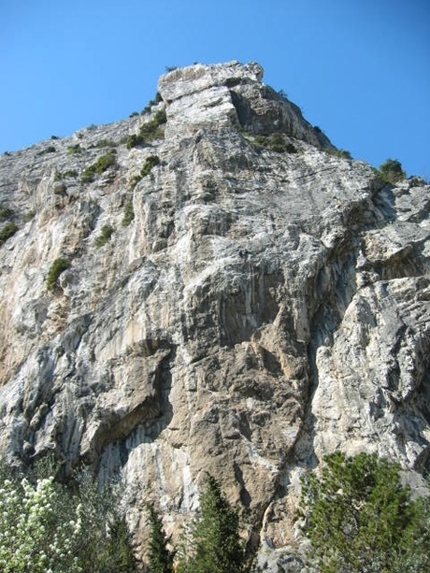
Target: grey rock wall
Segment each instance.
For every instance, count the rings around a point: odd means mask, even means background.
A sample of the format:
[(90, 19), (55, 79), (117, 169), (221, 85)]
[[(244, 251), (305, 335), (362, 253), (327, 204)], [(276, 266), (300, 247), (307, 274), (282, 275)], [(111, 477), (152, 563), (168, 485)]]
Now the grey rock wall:
[[(161, 76), (158, 87), (162, 100), (147, 114), (107, 126), (90, 127), (70, 137), (44, 142), (0, 158), (0, 200), (4, 215), (0, 230), (13, 221), (19, 230), (1, 244), (0, 303), (0, 448), (11, 461), (28, 460), (54, 449), (68, 471), (80, 461), (90, 463), (102, 481), (121, 471), (127, 488), (128, 518), (138, 543), (145, 544), (144, 500), (154, 499), (165, 514), (166, 527), (176, 535), (180, 524), (198, 509), (198, 488), (207, 471), (220, 479), (232, 502), (249, 511), (247, 537), (260, 548), (260, 561), (269, 570), (294, 570), (296, 559), (287, 555), (300, 545), (295, 511), (301, 473), (316, 466), (323, 455), (339, 448), (350, 454), (363, 450), (390, 457), (412, 471), (429, 464), (430, 247), (429, 186), (415, 178), (390, 187), (378, 179), (369, 165), (336, 156), (329, 140), (304, 119), (298, 107), (262, 83), (263, 69), (257, 64), (228, 63), (210, 66), (196, 65)], [(128, 149), (127, 138), (164, 109), (168, 120), (156, 139)], [(90, 182), (81, 182), (84, 170), (113, 148), (115, 162)], [(46, 277), (53, 262), (61, 255), (70, 261), (53, 292), (47, 289)], [(151, 155), (160, 160), (145, 177), (139, 174)], [(130, 224), (123, 225), (126, 206), (132, 204), (134, 217)], [(273, 151), (273, 134), (282, 140), (285, 151)], [(104, 225), (113, 229), (110, 238), (100, 246)]]

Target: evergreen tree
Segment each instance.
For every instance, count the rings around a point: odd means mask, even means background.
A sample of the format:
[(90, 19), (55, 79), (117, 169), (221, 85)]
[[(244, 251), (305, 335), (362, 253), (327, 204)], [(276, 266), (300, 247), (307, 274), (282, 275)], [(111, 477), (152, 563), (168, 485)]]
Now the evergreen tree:
[(170, 551), (168, 547), (169, 540), (164, 533), (162, 521), (160, 517), (155, 510), (152, 504), (148, 504), (149, 517), (151, 532), (149, 543), (149, 573), (172, 573), (174, 570), (173, 564), (175, 553), (174, 551)]
[(304, 532), (311, 542), (310, 558), (321, 573), (391, 573), (395, 571), (428, 572), (427, 558), (429, 545), (427, 502), (422, 500), (412, 501), (409, 489), (401, 484), (398, 465), (364, 452), (350, 459), (340, 452), (324, 457), (325, 465), (321, 475), (308, 474), (303, 484), (301, 505), (306, 517)]
[(82, 507), (82, 522), (81, 535), (76, 547), (76, 553), (79, 557), (79, 563), (85, 573), (136, 573), (136, 561), (133, 554), (131, 539), (124, 517), (119, 509), (121, 492), (119, 484), (111, 483), (101, 486), (96, 483), (88, 471), (82, 471), (76, 478), (76, 491), (70, 502), (79, 502)]
[(217, 480), (209, 475), (205, 489), (201, 497), (201, 518), (191, 525), (191, 537), (185, 558), (179, 565), (179, 571), (189, 573), (241, 573), (245, 571), (245, 558), (244, 545), (239, 534), (239, 517), (236, 509), (231, 507)]

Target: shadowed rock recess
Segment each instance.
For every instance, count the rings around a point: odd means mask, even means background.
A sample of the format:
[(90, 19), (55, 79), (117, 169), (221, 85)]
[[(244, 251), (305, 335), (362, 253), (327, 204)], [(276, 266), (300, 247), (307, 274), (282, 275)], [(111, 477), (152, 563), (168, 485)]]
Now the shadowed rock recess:
[[(296, 511), (300, 473), (316, 466), (323, 455), (341, 449), (347, 453), (376, 452), (413, 471), (429, 464), (430, 397), (430, 187), (417, 177), (392, 186), (380, 181), (368, 164), (341, 157), (327, 138), (304, 119), (298, 107), (263, 83), (260, 65), (231, 62), (217, 65), (195, 65), (163, 74), (158, 83), (159, 98), (145, 113), (114, 124), (86, 128), (67, 138), (56, 138), (0, 157), (1, 244), (0, 305), (0, 448), (15, 464), (54, 450), (68, 471), (79, 463), (90, 463), (103, 481), (122, 471), (129, 523), (142, 550), (146, 540), (145, 500), (154, 500), (164, 513), (167, 530), (173, 532), (198, 509), (198, 489), (207, 471), (220, 480), (231, 501), (240, 505), (247, 517), (244, 534), (259, 552), (259, 564), (268, 571), (289, 571), (300, 543)], [(59, 258), (67, 262), (56, 275), (52, 266)]]

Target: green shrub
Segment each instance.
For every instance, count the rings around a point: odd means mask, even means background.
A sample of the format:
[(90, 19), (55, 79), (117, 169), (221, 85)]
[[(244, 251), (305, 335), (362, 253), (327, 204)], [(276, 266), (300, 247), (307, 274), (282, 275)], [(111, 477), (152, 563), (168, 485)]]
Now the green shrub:
[(284, 135), (280, 132), (276, 132), (270, 135), (255, 135), (246, 131), (244, 134), (251, 138), (251, 141), (259, 147), (262, 147), (278, 153), (297, 153), (296, 147), (291, 143), (286, 140)]
[(110, 167), (115, 164), (116, 160), (116, 155), (113, 149), (106, 154), (98, 158), (94, 165), (95, 173), (100, 174), (107, 170)]
[(12, 209), (6, 205), (0, 205), (0, 222), (2, 222), (9, 219), (13, 216), (14, 213)]
[(8, 222), (0, 231), (0, 246), (2, 245), (10, 238), (19, 230), (16, 224), (12, 222)]
[(81, 152), (82, 150), (80, 144), (75, 144), (68, 147), (68, 154), (76, 154)]
[(143, 114), (148, 113), (150, 113), (152, 106), (157, 105), (157, 104), (162, 102), (162, 98), (159, 92), (157, 92), (154, 98), (155, 99), (150, 100), (141, 113)]
[(138, 183), (139, 183), (142, 178), (141, 174), (139, 172), (139, 174), (133, 177), (131, 181), (131, 190), (135, 190), (134, 189)]
[(133, 134), (128, 137), (126, 141), (126, 145), (128, 149), (138, 146), (156, 139), (162, 138), (164, 134), (164, 130), (161, 126), (167, 121), (165, 110), (158, 110), (151, 121), (144, 123), (139, 130), (139, 135)]
[(131, 200), (125, 204), (124, 211), (124, 215), (121, 223), (123, 227), (124, 226), (128, 226), (133, 221), (135, 214), (134, 215), (133, 204)]
[(38, 153), (38, 155), (41, 155), (56, 152), (56, 150), (55, 146), (51, 145), (46, 148)]
[(134, 189), (141, 179), (149, 174), (153, 167), (159, 164), (160, 160), (158, 156), (149, 156), (146, 160), (144, 165), (138, 175), (134, 176), (131, 183), (132, 189)]
[(387, 183), (394, 184), (405, 179), (407, 174), (403, 171), (401, 163), (397, 160), (387, 159), (384, 163), (380, 165), (379, 169), (377, 172), (380, 178)]
[(329, 154), (336, 157), (348, 159), (352, 159), (351, 153), (349, 151), (342, 149), (330, 148), (325, 151)]
[(93, 168), (92, 170), (92, 166), (90, 166), (83, 171), (81, 177), (81, 183), (89, 183), (95, 180), (95, 172)]
[(106, 139), (101, 139), (93, 146), (97, 148), (110, 147), (115, 147), (116, 145), (115, 141)]
[(285, 141), (281, 133), (277, 132), (276, 132), (269, 138), (270, 142), (269, 146), (272, 151), (281, 152), (285, 151)]
[(66, 178), (72, 177), (76, 177), (78, 175), (78, 171), (73, 169), (71, 170), (66, 170), (66, 171), (62, 173), (56, 170), (54, 176), (54, 181), (60, 181)]
[(138, 135), (134, 134), (130, 134), (126, 139), (126, 145), (127, 149), (131, 149), (140, 145), (144, 143), (144, 142), (143, 138)]
[(60, 507), (59, 499), (60, 495), (58, 489), (51, 478), (38, 480), (34, 485), (25, 479), (19, 480), (4, 479), (0, 491), (0, 507), (2, 507), (2, 518), (0, 524), (0, 564), (2, 573), (15, 573), (20, 572), (45, 573), (49, 570), (78, 571), (78, 557), (73, 551), (76, 539), (80, 536), (82, 507), (76, 506), (75, 511), (70, 512), (66, 521), (61, 522), (56, 511)]
[(159, 164), (160, 160), (158, 156), (150, 156), (148, 157), (147, 157), (144, 165), (140, 173), (142, 177), (144, 177), (149, 174), (153, 167)]
[(350, 159), (351, 161), (352, 157), (351, 154), (349, 151), (342, 149), (336, 149), (334, 153), (334, 155), (335, 155), (341, 158)]
[(81, 176), (81, 182), (84, 183), (92, 182), (97, 174), (98, 176), (116, 163), (116, 154), (115, 150), (111, 150), (106, 154), (99, 157), (96, 162), (86, 168), (83, 172)]
[(67, 170), (62, 174), (62, 178), (73, 177), (73, 178), (78, 176), (78, 171), (73, 169), (71, 170)]
[(101, 234), (96, 238), (95, 243), (96, 247), (99, 248), (105, 245), (110, 239), (114, 231), (114, 229), (111, 225), (107, 224), (103, 226), (101, 230)]
[(288, 152), (289, 153), (296, 153), (297, 151), (294, 145), (287, 141), (286, 141), (284, 136), (280, 132), (276, 132), (269, 137), (269, 142), (268, 146), (270, 150), (280, 153)]
[(58, 283), (58, 279), (62, 272), (63, 272), (69, 268), (71, 263), (67, 258), (63, 257), (58, 257), (52, 264), (50, 268), (46, 277), (46, 285), (48, 290), (52, 292), (56, 288)]
[(333, 573), (337, 572), (360, 573), (365, 571), (371, 573), (402, 571), (428, 571), (420, 568), (407, 569), (402, 567), (413, 558), (416, 564), (425, 559), (430, 547), (430, 533), (425, 531), (429, 515), (427, 501), (411, 499), (410, 489), (401, 484), (399, 474), (400, 466), (375, 456), (362, 453), (350, 459), (340, 452), (324, 457), (324, 465), (321, 475), (309, 473), (303, 481), (301, 504), (306, 520), (303, 531), (311, 543), (309, 558), (320, 573)]

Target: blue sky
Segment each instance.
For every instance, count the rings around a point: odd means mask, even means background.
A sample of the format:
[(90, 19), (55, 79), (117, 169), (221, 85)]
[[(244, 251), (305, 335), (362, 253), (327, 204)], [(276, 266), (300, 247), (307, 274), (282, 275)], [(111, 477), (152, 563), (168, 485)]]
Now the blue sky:
[(324, 130), (335, 145), (350, 151), (354, 157), (378, 166), (388, 157), (400, 160), (409, 175), (418, 174), (430, 179), (430, 3), (426, 0), (220, 0), (213, 1), (174, 0), (3, 0), (0, 9), (0, 53), (2, 88), (0, 92), (0, 152), (13, 151), (54, 135), (64, 136), (90, 124), (108, 123), (127, 117), (132, 111), (140, 111), (155, 94), (157, 81), (167, 66), (184, 66), (195, 62), (214, 63), (236, 59), (243, 62), (258, 61), (265, 70), (264, 82), (277, 89), (282, 89), (292, 101), (301, 107), (307, 120)]

